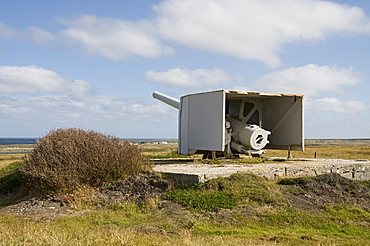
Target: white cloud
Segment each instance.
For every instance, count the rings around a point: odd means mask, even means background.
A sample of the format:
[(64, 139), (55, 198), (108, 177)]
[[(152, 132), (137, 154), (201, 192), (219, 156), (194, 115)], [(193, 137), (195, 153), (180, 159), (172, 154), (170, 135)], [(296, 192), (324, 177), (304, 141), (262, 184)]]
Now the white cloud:
[(353, 86), (359, 83), (360, 79), (360, 75), (351, 67), (345, 68), (340, 68), (336, 66), (321, 66), (313, 64), (310, 64), (305, 66), (289, 68), (282, 70), (270, 73), (257, 80), (257, 85), (267, 91), (290, 93), (299, 93), (311, 96), (322, 93), (333, 92), (342, 92), (346, 86)]
[(145, 75), (146, 79), (159, 83), (172, 86), (179, 87), (198, 87), (213, 86), (222, 84), (226, 84), (230, 82), (231, 78), (224, 70), (216, 68), (210, 69), (199, 68), (199, 69), (190, 70), (186, 68), (177, 68), (179, 67), (162, 72), (157, 72), (152, 70), (146, 71)]
[(91, 90), (90, 86), (86, 81), (78, 80), (70, 80), (63, 77), (55, 72), (51, 70), (35, 66), (0, 66), (0, 93), (4, 94), (15, 93), (35, 94), (40, 93), (68, 93), (83, 94), (88, 92)]
[(63, 20), (68, 27), (62, 31), (62, 35), (68, 40), (78, 44), (90, 53), (100, 55), (115, 60), (120, 60), (128, 56), (133, 55), (141, 56), (147, 58), (154, 58), (167, 53), (171, 53), (172, 49), (163, 45), (156, 36), (154, 26), (148, 21), (143, 20), (135, 22), (109, 18), (101, 18), (91, 15), (84, 15), (73, 20)]
[[(313, 0), (276, 0), (272, 1), (250, 0), (164, 0), (153, 7), (154, 13), (152, 18), (131, 21), (122, 19), (98, 17), (93, 15), (83, 15), (74, 19), (60, 19), (65, 26), (59, 33), (64, 41), (78, 45), (91, 54), (96, 54), (114, 60), (120, 60), (132, 55), (147, 58), (153, 58), (166, 54), (173, 53), (173, 49), (164, 44), (164, 40), (189, 47), (226, 54), (243, 59), (248, 59), (262, 62), (273, 68), (281, 64), (280, 55), (286, 44), (295, 43), (309, 43), (322, 41), (334, 34), (359, 33), (370, 33), (370, 20), (361, 8), (329, 1)], [(29, 26), (26, 33), (33, 41), (44, 43), (57, 41), (56, 35), (39, 27)], [(0, 37), (14, 36), (18, 33), (25, 35), (25, 33), (15, 30), (0, 22)]]
[(36, 26), (29, 26), (27, 29), (27, 33), (32, 40), (38, 43), (45, 43), (56, 42), (57, 40), (57, 38), (49, 31)]
[(177, 111), (160, 102), (151, 104), (140, 101), (110, 96), (103, 96), (91, 94), (84, 96), (52, 95), (44, 96), (0, 97), (0, 124), (3, 136), (41, 136), (51, 129), (69, 127), (77, 127), (86, 129), (90, 129), (122, 137), (163, 137), (176, 136), (176, 125)]
[(329, 111), (333, 111), (339, 113), (353, 113), (364, 110), (366, 109), (365, 105), (358, 101), (351, 101), (343, 102), (336, 98), (321, 98), (323, 99), (318, 99), (314, 100), (308, 104), (309, 108), (312, 110)]
[(227, 1), (217, 0), (165, 0), (155, 6), (154, 10), (158, 15), (156, 21), (159, 31), (163, 37), (190, 47), (225, 53), (240, 58), (258, 60), (270, 66), (275, 66), (281, 64), (279, 55), (285, 43), (321, 41), (335, 33), (361, 33), (370, 31), (370, 20), (360, 8), (326, 1), (308, 0), (276, 0), (272, 1), (250, 0), (231, 0)]
[(17, 30), (14, 29), (10, 27), (4, 23), (0, 21), (0, 38), (9, 38), (17, 36), (18, 34)]
[(169, 108), (160, 103), (154, 104), (147, 104), (136, 101), (110, 96), (91, 95), (81, 96), (56, 95), (50, 96), (37, 96), (15, 97), (0, 97), (0, 115), (6, 116), (15, 119), (23, 119), (32, 122), (38, 122), (44, 124), (53, 123), (59, 123), (62, 125), (65, 123), (71, 123), (81, 125), (92, 125), (95, 123), (103, 122), (106, 126), (107, 121), (115, 120), (113, 124), (119, 124), (133, 120), (153, 120), (163, 117), (173, 116)]
[[(122, 98), (111, 96), (98, 95), (91, 92), (91, 86), (87, 81), (79, 80), (70, 80), (63, 77), (51, 70), (34, 66), (17, 67), (15, 66), (0, 66), (0, 116), (1, 122), (13, 122), (23, 127), (39, 128), (42, 130), (58, 127), (78, 127), (104, 130), (108, 128), (127, 134), (138, 134), (139, 137), (142, 131), (146, 134), (153, 133), (156, 124), (161, 124), (158, 119), (165, 120), (171, 118), (176, 120), (176, 111), (159, 102), (150, 104), (137, 100)], [(141, 124), (147, 128), (142, 130), (137, 124)], [(149, 127), (145, 126), (148, 122), (152, 122)], [(11, 134), (20, 134), (15, 131)], [(7, 123), (7, 127), (11, 123)]]
[(366, 109), (365, 105), (358, 101), (343, 101), (337, 98), (332, 97), (316, 98), (319, 96), (331, 94), (345, 91), (345, 87), (358, 85), (360, 78), (360, 74), (350, 67), (346, 68), (340, 68), (336, 66), (321, 66), (313, 64), (310, 64), (305, 66), (289, 68), (282, 70), (270, 73), (260, 78), (257, 83), (258, 88), (262, 88), (264, 90), (279, 93), (298, 93), (307, 96), (305, 103), (309, 112), (318, 111), (330, 111), (338, 113), (352, 113), (364, 110)]
[(20, 40), (31, 40), (38, 43), (45, 43), (56, 42), (57, 38), (49, 31), (41, 28), (37, 26), (28, 26), (25, 31), (16, 29), (11, 27), (0, 21), (0, 38), (16, 38)]

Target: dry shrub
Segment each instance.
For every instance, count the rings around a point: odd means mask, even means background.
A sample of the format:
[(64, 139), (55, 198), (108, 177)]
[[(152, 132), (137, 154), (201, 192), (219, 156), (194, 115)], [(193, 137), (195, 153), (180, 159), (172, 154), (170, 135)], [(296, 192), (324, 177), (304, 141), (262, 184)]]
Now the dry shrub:
[(21, 171), (28, 179), (32, 185), (42, 191), (59, 190), (72, 190), (82, 185), (99, 186), (103, 183), (112, 181), (132, 175), (136, 174), (144, 169), (146, 165), (140, 151), (136, 146), (126, 142), (120, 142), (118, 138), (106, 135), (96, 132), (73, 128), (53, 130), (37, 142), (34, 149), (30, 155), (25, 158), (25, 164)]

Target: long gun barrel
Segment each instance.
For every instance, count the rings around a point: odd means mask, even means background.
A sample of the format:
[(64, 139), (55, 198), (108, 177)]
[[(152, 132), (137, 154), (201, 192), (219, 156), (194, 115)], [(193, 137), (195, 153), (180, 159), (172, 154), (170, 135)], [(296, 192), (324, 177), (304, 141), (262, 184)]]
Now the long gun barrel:
[(179, 100), (166, 95), (157, 91), (156, 91), (152, 93), (153, 98), (154, 98), (159, 100), (177, 109), (181, 108), (180, 107), (180, 102)]

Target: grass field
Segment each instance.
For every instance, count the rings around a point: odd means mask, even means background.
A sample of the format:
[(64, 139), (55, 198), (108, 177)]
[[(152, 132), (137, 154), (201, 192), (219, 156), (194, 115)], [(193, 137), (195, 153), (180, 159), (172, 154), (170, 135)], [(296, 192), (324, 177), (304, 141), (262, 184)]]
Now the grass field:
[[(316, 158), (331, 158), (354, 159), (366, 159), (370, 160), (370, 140), (306, 140), (305, 146), (305, 151), (292, 151), (293, 157), (298, 158), (314, 158), (316, 153)], [(169, 144), (143, 144), (138, 146), (142, 151), (143, 155), (149, 158), (167, 158), (188, 157), (186, 156), (179, 156), (177, 153), (177, 143), (173, 143)], [(4, 155), (0, 154), (0, 168), (2, 160), (4, 162), (3, 166), (10, 162), (12, 162), (7, 160), (14, 160), (16, 161), (22, 158), (25, 154), (6, 154)], [(264, 157), (287, 157), (287, 151), (285, 150), (265, 150)], [(32, 148), (32, 145), (23, 145), (11, 146), (5, 145), (7, 146), (0, 146), (0, 151), (7, 149), (28, 149)], [(194, 155), (191, 157), (201, 158), (201, 155)]]
[[(292, 151), (293, 158), (314, 158), (316, 153), (316, 158), (345, 159), (366, 159), (370, 160), (370, 146), (344, 146), (329, 145), (325, 146), (307, 146), (304, 151)], [(271, 157), (287, 157), (287, 151), (277, 150), (266, 150), (266, 153), (262, 156)]]
[[(35, 220), (31, 218), (23, 218), (14, 216), (0, 215), (0, 241), (7, 245), (136, 245), (252, 245), (256, 244), (271, 245), (281, 244), (290, 245), (369, 245), (370, 239), (368, 232), (369, 213), (359, 209), (338, 207), (334, 208), (329, 208), (323, 212), (312, 213), (292, 210), (288, 211), (279, 210), (263, 207), (250, 218), (237, 213), (231, 213), (230, 218), (220, 222), (212, 219), (210, 215), (197, 215), (208, 217), (200, 219), (194, 218), (185, 225), (180, 222), (181, 218), (177, 218), (164, 214), (156, 208), (144, 209), (132, 204), (125, 204), (116, 209), (91, 209), (83, 215), (64, 217), (53, 220)], [(356, 218), (351, 218), (354, 213)]]
[(50, 216), (55, 211), (23, 215), (0, 212), (0, 242), (9, 245), (118, 245), (253, 245), (257, 244), (268, 245), (282, 244), (287, 245), (319, 245), (370, 245), (370, 211), (363, 206), (356, 206), (349, 204), (329, 204), (319, 208), (305, 209), (291, 202), (289, 192), (294, 192), (295, 186), (286, 187), (265, 179), (251, 175), (239, 175), (224, 179), (214, 180), (210, 183), (185, 189), (179, 189), (166, 193), (162, 199), (152, 200), (139, 204), (129, 203), (117, 203), (104, 206), (96, 206), (90, 196), (82, 196), (83, 191), (79, 191), (80, 195), (73, 208), (74, 212), (68, 215)]
[[(331, 186), (311, 178), (289, 180), (283, 184), (255, 176), (238, 174), (229, 178), (222, 178), (192, 187), (169, 191), (159, 198), (140, 203), (124, 202), (102, 205), (90, 192), (86, 187), (73, 194), (74, 200), (71, 208), (64, 210), (69, 212), (59, 213), (52, 207), (41, 213), (37, 212), (23, 213), (18, 209), (9, 210), (6, 194), (0, 195), (0, 245), (280, 245), (370, 245), (370, 182), (339, 181)], [(315, 152), (319, 158), (370, 159), (370, 145), (361, 145), (320, 144), (307, 147), (305, 152), (293, 152), (294, 157), (313, 157)], [(7, 177), (12, 176), (17, 181), (16, 171), (22, 165), (19, 161), (23, 155), (0, 155), (0, 188), (6, 186)], [(151, 158), (177, 157), (175, 145), (141, 145), (144, 156)], [(308, 206), (317, 192), (321, 191), (326, 187), (331, 187), (332, 191), (318, 195), (317, 199), (330, 200), (336, 194), (344, 194), (343, 199), (325, 203), (314, 203)], [(268, 151), (264, 156), (286, 156), (287, 151)], [(302, 189), (299, 185), (309, 182), (312, 191)], [(313, 186), (320, 183), (324, 186)], [(363, 192), (358, 198), (359, 191)], [(346, 201), (346, 197), (353, 199)]]
[(21, 159), (26, 155), (22, 154), (0, 154), (0, 169), (7, 166), (8, 165), (15, 162), (23, 160)]
[[(315, 158), (315, 152), (317, 158), (349, 159), (366, 159), (370, 160), (370, 141), (360, 141), (360, 143), (353, 141), (345, 142), (337, 140), (326, 141), (320, 142), (311, 140), (306, 144), (305, 151), (292, 151), (293, 158)], [(166, 158), (187, 157), (185, 156), (179, 156), (177, 153), (177, 144), (161, 145), (152, 145), (148, 144), (146, 145), (141, 145), (140, 147), (144, 155), (149, 158)], [(266, 150), (262, 157), (287, 157), (287, 150)], [(194, 155), (191, 157), (201, 158), (201, 155)]]

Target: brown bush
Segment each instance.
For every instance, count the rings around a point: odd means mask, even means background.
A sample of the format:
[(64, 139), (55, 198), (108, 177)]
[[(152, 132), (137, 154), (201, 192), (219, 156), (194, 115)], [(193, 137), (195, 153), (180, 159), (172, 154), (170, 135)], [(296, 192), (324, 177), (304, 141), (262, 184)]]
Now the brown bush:
[(137, 146), (132, 145), (127, 142), (120, 142), (118, 138), (91, 131), (85, 131), (81, 129), (71, 128), (53, 130), (37, 142), (34, 149), (30, 155), (25, 158), (25, 164), (21, 171), (28, 179), (30, 183), (43, 191), (58, 190), (71, 190), (82, 185), (99, 186), (104, 182), (108, 182), (136, 174), (145, 168), (146, 164)]

